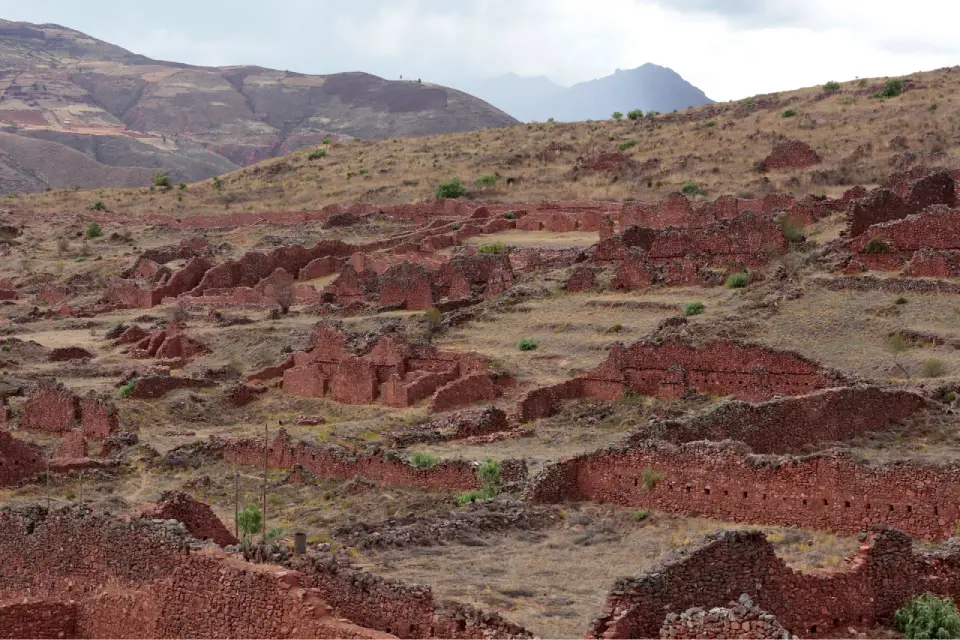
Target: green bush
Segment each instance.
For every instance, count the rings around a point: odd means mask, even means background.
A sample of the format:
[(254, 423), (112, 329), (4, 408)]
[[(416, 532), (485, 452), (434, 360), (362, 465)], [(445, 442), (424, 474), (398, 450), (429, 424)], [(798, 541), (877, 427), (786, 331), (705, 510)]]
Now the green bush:
[(637, 120), (643, 117), (644, 113), (642, 109), (635, 109), (637, 110), (632, 110), (627, 113), (627, 117), (631, 120)]
[(660, 112), (652, 110), (647, 112), (646, 117), (651, 118), (660, 115)]
[(119, 388), (119, 395), (125, 398), (129, 396), (133, 389), (136, 383), (136, 379), (132, 379), (123, 385)]
[(649, 509), (640, 509), (634, 513), (634, 519), (639, 522), (645, 520), (649, 515)]
[(894, 304), (899, 305), (907, 304), (908, 303), (908, 299), (903, 296), (899, 296), (894, 300)]
[(822, 88), (824, 92), (829, 94), (834, 93), (840, 91), (841, 87), (840, 83), (835, 81), (830, 81), (825, 83)]
[(879, 235), (871, 238), (868, 242), (860, 251), (860, 253), (867, 254), (872, 254), (889, 253), (891, 249), (890, 245)]
[(901, 79), (889, 79), (886, 83), (884, 88), (880, 95), (884, 98), (890, 98), (899, 96), (902, 94), (904, 87), (904, 81)]
[(473, 181), (476, 186), (487, 187), (492, 187), (496, 185), (498, 181), (500, 176), (496, 174), (486, 174), (479, 176)]
[(617, 148), (622, 151), (629, 149), (639, 143), (635, 140), (632, 139), (618, 143)]
[(648, 467), (643, 469), (642, 474), (642, 483), (641, 490), (644, 492), (649, 492), (656, 488), (656, 486), (664, 479), (664, 474), (656, 471), (653, 469)]
[(731, 274), (728, 278), (725, 286), (730, 289), (744, 288), (749, 282), (749, 275), (745, 272)]
[(223, 181), (218, 177), (220, 176), (215, 176), (210, 180), (212, 180), (214, 187), (219, 191), (223, 189)]
[(182, 182), (180, 183), (179, 183), (178, 187), (181, 191), (186, 189), (187, 188), (187, 184)]
[(330, 145), (332, 142), (331, 138), (328, 137), (323, 139), (322, 144), (326, 145)]
[(536, 350), (539, 344), (534, 340), (530, 338), (526, 338), (521, 340), (518, 344), (519, 350), (524, 351), (529, 351)]
[(106, 208), (105, 204), (101, 201), (97, 201), (91, 206), (91, 210), (98, 211), (104, 211), (107, 209)]
[(788, 109), (781, 113), (783, 118), (788, 118), (793, 117), (797, 115), (797, 111), (794, 109)]
[(325, 158), (329, 152), (325, 149), (318, 149), (313, 151), (308, 154), (308, 160), (315, 160)]
[(683, 184), (681, 188), (681, 193), (688, 196), (705, 195), (705, 192), (701, 189), (697, 183), (691, 181)]
[(87, 238), (92, 239), (98, 238), (103, 236), (103, 232), (101, 227), (98, 223), (94, 222), (90, 222), (87, 226), (86, 233)]
[(898, 630), (908, 639), (937, 639), (960, 638), (960, 615), (953, 600), (949, 598), (941, 598), (931, 593), (925, 593), (920, 596), (916, 596), (895, 612), (894, 621)]
[(415, 452), (411, 454), (410, 463), (415, 468), (423, 470), (432, 468), (437, 464), (438, 458), (430, 454), (423, 452)]
[(498, 255), (504, 253), (505, 249), (503, 243), (498, 241), (499, 242), (484, 244), (480, 245), (477, 249), (477, 253), (483, 255)]
[(618, 111), (614, 111), (616, 112), (613, 112), (611, 117), (615, 120), (621, 120), (623, 117), (623, 113)]
[(449, 181), (438, 185), (436, 192), (436, 197), (439, 199), (456, 199), (465, 196), (467, 192), (466, 188), (459, 178), (454, 178)]
[(717, 123), (716, 122), (715, 120), (710, 120), (705, 123), (704, 126), (710, 128), (715, 127)]
[(701, 314), (705, 310), (705, 306), (702, 302), (697, 301), (693, 302), (689, 302), (684, 304), (682, 310), (684, 316), (693, 316)]
[(238, 527), (244, 539), (248, 540), (250, 536), (254, 535), (261, 530), (263, 522), (261, 510), (254, 504), (250, 504), (238, 513), (237, 520)]
[(485, 490), (495, 493), (499, 492), (500, 483), (501, 465), (499, 461), (487, 458), (481, 464), (478, 469), (477, 474)]
[(788, 214), (784, 214), (778, 219), (779, 226), (787, 240), (791, 242), (801, 242), (804, 238), (803, 228), (801, 224), (790, 218)]
[(517, 216), (516, 212), (512, 211), (508, 211), (503, 214), (504, 219), (513, 220), (517, 219), (518, 216)]
[(155, 175), (154, 184), (155, 187), (167, 189), (171, 188), (171, 182), (170, 177), (166, 173), (160, 172)]
[(461, 493), (458, 497), (458, 504), (462, 506), (478, 500), (488, 499), (491, 497), (484, 490), (474, 490)]

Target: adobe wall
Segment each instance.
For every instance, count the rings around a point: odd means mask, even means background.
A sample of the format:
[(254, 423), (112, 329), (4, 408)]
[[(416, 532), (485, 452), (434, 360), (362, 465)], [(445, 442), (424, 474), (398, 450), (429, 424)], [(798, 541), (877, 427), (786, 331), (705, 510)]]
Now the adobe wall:
[(891, 627), (893, 613), (908, 599), (926, 591), (955, 598), (960, 590), (957, 573), (960, 557), (951, 547), (936, 553), (917, 552), (912, 549), (910, 538), (898, 531), (879, 527), (871, 530), (856, 553), (841, 571), (799, 572), (787, 566), (761, 532), (727, 531), (708, 537), (702, 544), (680, 556), (674, 556), (644, 575), (617, 580), (607, 599), (603, 612), (586, 635), (591, 638), (655, 637), (667, 613), (683, 611), (693, 606), (704, 607), (720, 606), (746, 593), (758, 607), (775, 615), (784, 627), (800, 637), (845, 637), (850, 626), (864, 630), (881, 623)]
[[(951, 253), (960, 249), (960, 210), (941, 207), (933, 207), (921, 213), (890, 222), (875, 224), (865, 229), (863, 233), (848, 242), (848, 247), (854, 255), (851, 261), (862, 264), (871, 269), (882, 270), (897, 270), (903, 267), (919, 252), (924, 252), (925, 256), (924, 261), (931, 261), (936, 254), (941, 254), (945, 259), (952, 258)], [(874, 237), (880, 237), (887, 246), (887, 250), (879, 253), (863, 253), (864, 249)]]
[(767, 400), (777, 395), (802, 395), (821, 389), (839, 386), (845, 379), (839, 374), (825, 369), (817, 363), (792, 352), (778, 351), (760, 346), (728, 341), (716, 341), (700, 345), (689, 344), (677, 339), (669, 339), (659, 343), (652, 340), (642, 340), (628, 347), (618, 342), (611, 349), (606, 361), (594, 369), (570, 381), (529, 391), (517, 404), (517, 413), (522, 422), (548, 416), (558, 411), (561, 401), (583, 397), (591, 397), (610, 400), (619, 398), (626, 390), (666, 399), (679, 397), (690, 390), (733, 397), (752, 402)]
[(163, 494), (158, 502), (148, 507), (140, 514), (139, 518), (164, 520), (171, 519), (177, 520), (183, 524), (190, 535), (199, 540), (211, 540), (221, 546), (226, 546), (238, 544), (238, 540), (216, 516), (210, 506), (196, 500), (184, 493), (175, 491), (168, 491)]
[[(753, 455), (743, 443), (693, 442), (677, 446), (657, 440), (633, 447), (613, 447), (556, 463), (530, 482), (525, 496), (531, 501), (551, 503), (572, 500), (588, 500), (745, 523), (808, 527), (846, 535), (855, 534), (871, 524), (882, 523), (900, 528), (911, 535), (932, 541), (953, 536), (960, 513), (960, 467), (930, 467), (914, 462), (872, 466), (855, 461), (847, 452), (829, 451), (805, 457)], [(655, 487), (644, 486), (644, 472), (648, 468), (664, 475)]]
[(800, 452), (808, 445), (848, 440), (864, 433), (886, 429), (892, 422), (901, 420), (926, 405), (923, 396), (907, 391), (890, 391), (868, 386), (860, 386), (826, 390), (798, 397), (779, 398), (758, 404), (735, 401), (727, 402), (690, 417), (673, 420), (653, 421), (630, 436), (636, 442), (652, 438), (678, 443), (705, 440), (715, 441), (734, 440), (745, 442), (754, 453), (785, 453)]
[(772, 152), (760, 163), (760, 171), (765, 172), (779, 170), (795, 170), (808, 168), (820, 164), (821, 158), (807, 143), (796, 140), (782, 142), (776, 145)]
[(93, 393), (81, 398), (64, 386), (56, 383), (42, 382), (22, 406), (19, 425), (19, 429), (59, 434), (69, 433), (79, 424), (84, 436), (94, 439), (104, 439), (119, 428), (119, 420), (115, 405)]
[(890, 188), (881, 187), (873, 190), (864, 197), (852, 203), (848, 211), (846, 237), (853, 238), (866, 232), (871, 226), (904, 218), (919, 213), (929, 206), (936, 205), (955, 206), (957, 202), (954, 177), (947, 171), (939, 171), (908, 182), (909, 186), (904, 185), (905, 179), (899, 174), (894, 174), (888, 177), (889, 184), (896, 185), (898, 193)]
[[(466, 491), (480, 489), (481, 484), (476, 474), (476, 467), (472, 462), (464, 460), (444, 460), (427, 469), (416, 469), (392, 452), (376, 449), (368, 452), (350, 451), (332, 445), (319, 445), (301, 441), (292, 443), (286, 431), (282, 430), (272, 439), (267, 454), (270, 468), (287, 469), (299, 465), (320, 478), (345, 479), (360, 477), (388, 486), (405, 486), (448, 491)], [(246, 465), (262, 467), (264, 461), (263, 442), (254, 438), (230, 440), (212, 440), (228, 461)], [(502, 482), (514, 482), (526, 477), (526, 468), (523, 462), (502, 464), (501, 475)]]

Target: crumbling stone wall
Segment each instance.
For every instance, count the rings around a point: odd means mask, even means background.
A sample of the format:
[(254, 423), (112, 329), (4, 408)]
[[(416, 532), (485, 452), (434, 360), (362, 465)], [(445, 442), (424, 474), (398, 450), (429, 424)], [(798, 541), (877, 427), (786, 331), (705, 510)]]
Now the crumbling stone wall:
[[(854, 238), (866, 232), (871, 226), (904, 218), (922, 212), (925, 208), (934, 205), (956, 206), (957, 200), (954, 177), (948, 171), (939, 171), (908, 182), (909, 186), (899, 184), (898, 189), (899, 193), (890, 188), (882, 187), (875, 189), (859, 200), (853, 202), (849, 208), (846, 234), (848, 238)], [(891, 186), (904, 182), (899, 173), (888, 177)]]
[(771, 153), (761, 162), (760, 170), (764, 172), (779, 170), (803, 169), (820, 164), (821, 158), (807, 143), (795, 140), (778, 143)]
[(132, 352), (132, 357), (141, 359), (153, 358), (175, 362), (179, 367), (200, 355), (209, 353), (209, 349), (200, 342), (186, 335), (183, 331), (183, 326), (176, 324), (172, 324), (164, 329), (155, 331), (143, 337), (136, 345)]
[(140, 518), (165, 520), (172, 519), (180, 521), (191, 535), (199, 540), (211, 540), (221, 546), (226, 546), (238, 544), (238, 540), (215, 515), (209, 505), (198, 501), (186, 494), (176, 491), (169, 491), (164, 493), (156, 504), (150, 506), (141, 513)]
[(23, 638), (39, 638), (50, 639), (78, 637), (76, 629), (77, 608), (75, 603), (67, 601), (51, 600), (40, 598), (23, 598), (15, 601), (0, 603), (0, 638), (18, 639)]
[(44, 470), (44, 462), (39, 448), (30, 443), (17, 439), (9, 432), (5, 430), (0, 430), (0, 486), (15, 486), (24, 481), (35, 477)]
[[(874, 523), (886, 523), (927, 540), (945, 539), (953, 535), (960, 515), (960, 469), (953, 466), (937, 467), (911, 462), (883, 465), (860, 463), (844, 451), (828, 451), (805, 457), (753, 455), (743, 443), (694, 442), (677, 446), (657, 440), (630, 447), (613, 447), (559, 462), (531, 482), (526, 497), (535, 502), (558, 502), (568, 500), (589, 500), (754, 524), (795, 525), (851, 535)], [(652, 474), (663, 474), (661, 479), (654, 482)]]
[(528, 392), (518, 402), (516, 412), (521, 421), (526, 421), (545, 417), (557, 412), (560, 401), (583, 397), (613, 400), (618, 398), (628, 389), (640, 394), (665, 398), (677, 398), (689, 390), (726, 395), (752, 402), (767, 400), (776, 395), (800, 395), (842, 384), (845, 380), (840, 374), (826, 370), (817, 363), (794, 353), (730, 341), (718, 341), (697, 345), (672, 338), (661, 342), (642, 340), (628, 347), (619, 342), (613, 346), (606, 361), (594, 369), (572, 380)]
[(794, 637), (779, 622), (775, 616), (764, 611), (755, 605), (749, 595), (743, 593), (738, 600), (730, 603), (725, 607), (715, 607), (708, 609), (701, 607), (694, 607), (683, 612), (668, 614), (659, 632), (659, 638), (689, 639), (694, 640), (701, 638), (733, 638), (777, 640)]
[(81, 430), (71, 430), (63, 435), (53, 452), (52, 456), (54, 459), (67, 460), (74, 460), (88, 458), (88, 443)]
[(859, 549), (841, 571), (801, 573), (787, 566), (761, 532), (729, 531), (708, 537), (704, 543), (680, 556), (674, 556), (644, 575), (618, 580), (608, 597), (603, 614), (593, 623), (587, 638), (621, 638), (654, 637), (663, 623), (665, 612), (683, 611), (691, 607), (721, 606), (743, 594), (748, 594), (758, 607), (773, 614), (787, 630), (801, 637), (836, 637), (846, 635), (846, 628), (869, 629), (880, 623), (891, 626), (894, 611), (911, 597), (927, 591), (956, 598), (960, 587), (957, 571), (960, 559), (953, 548), (942, 549), (939, 553), (918, 552), (911, 548), (911, 539), (901, 532), (880, 527), (870, 531)]
[(730, 440), (742, 441), (756, 453), (780, 453), (801, 452), (807, 445), (848, 440), (864, 433), (887, 429), (891, 422), (901, 420), (924, 406), (926, 402), (922, 396), (908, 391), (889, 391), (870, 386), (859, 386), (822, 391), (796, 397), (778, 398), (759, 404), (736, 401), (727, 402), (690, 417), (663, 421), (653, 421), (630, 435), (633, 443), (655, 438), (677, 443), (705, 440), (715, 441)]
[(79, 424), (85, 436), (94, 439), (104, 439), (119, 428), (119, 420), (115, 405), (92, 392), (82, 399), (62, 385), (44, 380), (28, 398), (21, 411), (19, 427), (24, 430), (41, 431), (51, 433), (67, 433)]
[[(960, 210), (943, 207), (932, 207), (919, 214), (908, 216), (898, 220), (872, 225), (861, 234), (848, 242), (848, 247), (853, 254), (852, 262), (862, 264), (867, 268), (881, 270), (898, 270), (918, 257), (912, 268), (922, 272), (926, 270), (921, 265), (943, 260), (945, 265), (952, 264), (955, 259), (955, 252), (960, 251)], [(868, 253), (867, 245), (875, 238), (883, 242), (883, 248), (877, 252)]]

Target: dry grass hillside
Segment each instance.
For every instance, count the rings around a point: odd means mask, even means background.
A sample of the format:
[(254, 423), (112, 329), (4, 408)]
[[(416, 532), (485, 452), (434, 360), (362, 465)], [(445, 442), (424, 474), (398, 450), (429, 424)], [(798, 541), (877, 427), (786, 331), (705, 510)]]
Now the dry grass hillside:
[[(834, 195), (853, 184), (874, 185), (889, 173), (925, 164), (950, 165), (954, 160), (960, 121), (960, 68), (950, 68), (906, 76), (904, 93), (891, 99), (875, 99), (886, 78), (841, 82), (839, 90), (828, 94), (821, 86), (768, 95), (635, 120), (528, 124), (459, 134), (336, 143), (298, 152), (181, 189), (164, 192), (145, 189), (107, 190), (98, 194), (62, 190), (20, 197), (16, 207), (79, 212), (102, 200), (109, 211), (127, 213), (203, 213), (303, 209), (315, 209), (331, 203), (358, 202), (389, 203), (414, 201), (433, 197), (439, 183), (457, 176), (469, 186), (468, 198), (491, 202), (527, 202), (547, 199), (656, 200), (692, 181), (710, 198), (723, 194), (756, 195), (775, 190)], [(822, 158), (822, 164), (802, 170), (759, 173), (755, 167), (782, 140), (806, 141)], [(579, 158), (588, 163), (601, 154), (617, 153), (624, 147), (619, 169), (597, 170), (577, 166)], [(501, 176), (492, 187), (474, 183), (483, 175)]]

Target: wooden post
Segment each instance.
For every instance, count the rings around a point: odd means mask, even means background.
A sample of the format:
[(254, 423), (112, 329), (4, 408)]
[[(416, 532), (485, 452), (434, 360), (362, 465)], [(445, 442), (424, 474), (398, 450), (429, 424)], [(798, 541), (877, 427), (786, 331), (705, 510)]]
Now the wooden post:
[(268, 458), (269, 451), (268, 446), (268, 421), (265, 421), (264, 440), (264, 463), (263, 472), (262, 495), (262, 529), (261, 533), (265, 544), (266, 541), (266, 523), (267, 507), (266, 498), (267, 480)]
[(239, 475), (236, 462), (234, 462), (235, 486), (235, 536), (238, 540), (240, 539), (239, 532)]

